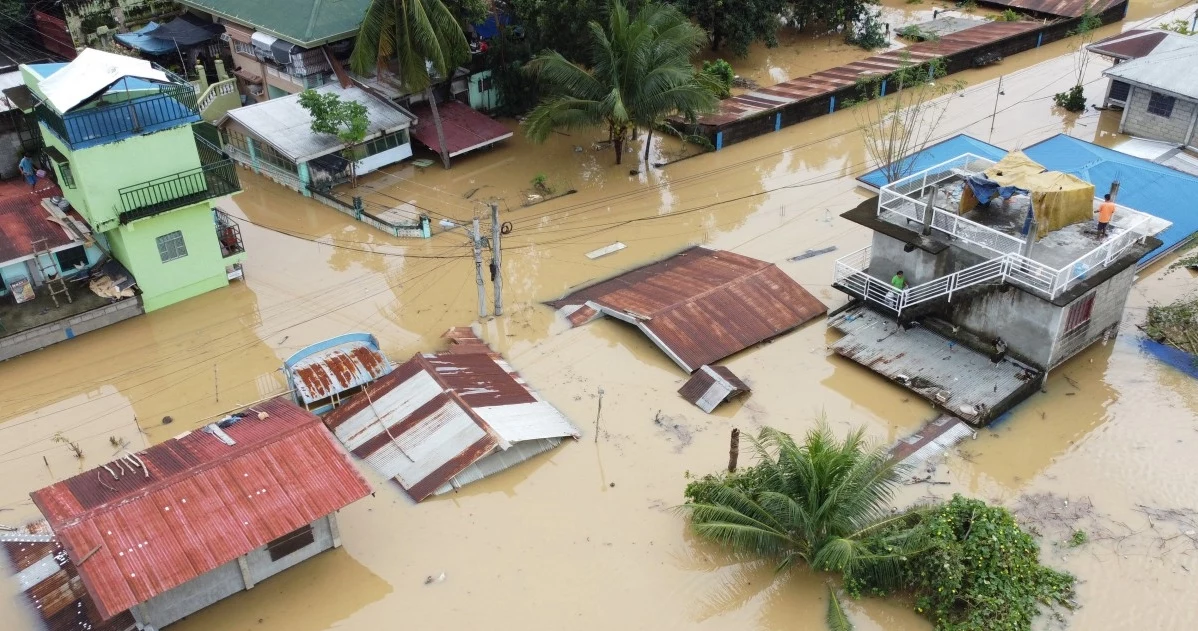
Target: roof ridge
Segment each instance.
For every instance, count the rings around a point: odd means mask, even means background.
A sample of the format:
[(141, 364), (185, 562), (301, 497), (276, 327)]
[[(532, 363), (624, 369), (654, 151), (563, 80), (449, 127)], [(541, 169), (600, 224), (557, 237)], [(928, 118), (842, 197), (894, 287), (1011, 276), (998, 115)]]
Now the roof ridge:
[[(153, 493), (173, 485), (185, 478), (190, 478), (223, 464), (228, 460), (223, 457), (203, 462), (172, 475), (164, 477), (121, 497), (92, 508), (87, 509), (57, 524), (53, 523), (47, 514), (47, 521), (53, 530), (72, 528), (85, 520), (113, 511), (134, 501), (138, 501)], [(278, 443), (313, 426), (323, 427), (318, 419), (309, 419), (303, 423), (297, 424), (254, 444), (252, 449), (248, 445), (228, 457), (238, 458), (264, 447)], [(172, 442), (181, 443), (181, 439), (197, 431), (202, 431), (207, 424), (196, 429), (143, 450), (135, 453), (141, 455), (152, 449), (167, 445)], [(79, 477), (99, 470), (103, 466), (99, 466), (72, 477)], [(65, 485), (68, 481), (64, 480), (51, 486)], [(67, 491), (74, 497), (74, 493), (66, 486)], [(236, 450), (237, 445), (229, 447)], [(213, 435), (212, 440), (219, 440)]]

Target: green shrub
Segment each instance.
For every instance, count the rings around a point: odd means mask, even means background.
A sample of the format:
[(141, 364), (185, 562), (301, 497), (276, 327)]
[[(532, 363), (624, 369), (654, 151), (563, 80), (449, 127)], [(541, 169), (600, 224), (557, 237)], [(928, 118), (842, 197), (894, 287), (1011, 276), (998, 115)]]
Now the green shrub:
[(735, 72), (732, 66), (726, 61), (722, 59), (717, 59), (714, 61), (704, 61), (701, 73), (711, 80), (713, 84), (719, 88), (716, 93), (719, 98), (727, 98), (731, 96), (731, 89), (735, 76)]
[(1076, 85), (1067, 91), (1055, 94), (1053, 98), (1056, 105), (1071, 112), (1080, 112), (1086, 109), (1086, 103), (1082, 85)]

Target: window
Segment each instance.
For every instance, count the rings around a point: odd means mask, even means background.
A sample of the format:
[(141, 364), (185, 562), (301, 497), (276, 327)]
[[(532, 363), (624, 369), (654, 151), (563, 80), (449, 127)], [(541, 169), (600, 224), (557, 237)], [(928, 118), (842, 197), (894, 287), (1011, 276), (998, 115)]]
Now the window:
[(365, 155), (370, 156), (375, 155), (407, 143), (406, 130), (402, 130), (392, 134), (386, 135), (366, 143), (365, 148)]
[(1152, 92), (1147, 109), (1149, 113), (1161, 116), (1167, 118), (1171, 116), (1175, 101), (1174, 97), (1164, 95), (1159, 93)]
[(255, 50), (252, 44), (236, 40), (233, 40), (233, 46), (234, 52), (243, 55), (253, 58), (256, 58)]
[(1092, 293), (1081, 299), (1080, 299), (1070, 306), (1067, 312), (1064, 333), (1068, 334), (1077, 330), (1090, 322), (1095, 295), (1096, 294)]
[(277, 561), (315, 542), (311, 525), (305, 525), (298, 529), (269, 542), (266, 547), (272, 561)]
[(493, 81), (492, 77), (488, 76), (489, 77), (481, 78), (478, 82), (478, 90), (481, 92), (486, 92), (491, 90), (493, 86)]
[(157, 245), (161, 260), (163, 263), (187, 256), (187, 251), (181, 231), (176, 231), (157, 238)]
[(1111, 87), (1109, 95), (1109, 99), (1115, 101), (1126, 102), (1128, 98), (1130, 90), (1130, 84), (1120, 81), (1112, 80)]
[(76, 266), (81, 266), (85, 267), (87, 264), (87, 256), (84, 246), (77, 246), (75, 247), (57, 252), (56, 255), (60, 269), (66, 274), (72, 273), (76, 270)]
[(76, 186), (69, 161), (58, 149), (49, 145), (44, 148), (45, 162), (53, 163), (57, 167), (59, 178), (59, 183), (64, 186), (74, 189)]

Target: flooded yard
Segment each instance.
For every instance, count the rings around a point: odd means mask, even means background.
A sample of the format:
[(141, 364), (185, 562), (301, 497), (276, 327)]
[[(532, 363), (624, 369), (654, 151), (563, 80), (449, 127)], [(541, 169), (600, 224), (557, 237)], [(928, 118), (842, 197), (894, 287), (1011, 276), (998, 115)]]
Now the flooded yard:
[[(458, 158), (450, 171), (399, 165), (361, 179), (357, 193), (372, 205), (414, 204), (438, 221), (466, 222), (493, 200), (513, 229), (503, 240), (504, 315), (479, 321), (479, 334), (584, 432), (584, 437), (455, 493), (412, 504), (397, 485), (360, 466), (377, 492), (339, 513), (342, 545), (169, 627), (174, 631), (384, 629), (409, 621), (425, 629), (636, 629), (775, 630), (824, 628), (824, 577), (798, 570), (776, 581), (771, 567), (741, 563), (691, 536), (676, 511), (688, 478), (724, 467), (731, 428), (754, 433), (766, 424), (799, 435), (823, 417), (839, 432), (862, 424), (878, 442), (894, 442), (936, 415), (926, 403), (826, 350), (835, 337), (822, 320), (724, 361), (753, 391), (706, 416), (675, 393), (687, 376), (634, 328), (608, 318), (573, 330), (542, 302), (697, 243), (773, 262), (829, 306), (840, 306), (845, 298), (831, 287), (834, 258), (868, 244), (869, 232), (839, 217), (866, 196), (852, 178), (871, 168), (852, 111), (844, 111), (659, 169), (640, 162), (643, 135), (621, 167), (608, 149), (593, 147), (601, 132), (555, 135), (546, 145), (530, 145), (521, 134), (491, 150)], [(243, 170), (244, 192), (219, 205), (239, 221), (248, 254), (245, 281), (0, 365), (0, 523), (16, 524), (37, 516), (28, 493), (110, 459), (120, 441), (146, 446), (198, 427), (227, 411), (285, 391), (281, 359), (313, 342), (349, 331), (372, 331), (392, 361), (443, 348), (445, 329), (478, 322), (470, 245), (461, 228), (439, 230), (430, 240), (395, 239)], [(1136, 327), (1149, 303), (1189, 293), (1195, 281), (1187, 270), (1142, 272), (1117, 338), (1094, 346), (1051, 374), (1043, 391), (961, 445), (935, 473), (939, 484), (906, 486), (904, 503), (960, 492), (1012, 507), (1031, 494), (1052, 494), (1051, 502), (1093, 503), (1075, 525), (1090, 532), (1091, 543), (1073, 549), (1066, 544), (1075, 521), (1043, 520), (1043, 549), (1050, 564), (1078, 575), (1080, 609), (1065, 618), (1072, 629), (1182, 629), (1196, 625), (1198, 548), (1183, 516), (1198, 506), (1189, 460), (1197, 444), (1198, 384), (1140, 351)], [(1051, 95), (1072, 85), (1073, 65), (1063, 41), (960, 76), (969, 86), (951, 101), (939, 138), (965, 133), (1014, 150), (1060, 132), (1109, 146), (1117, 143), (1118, 112), (1067, 114), (1052, 107)], [(900, 602), (865, 600), (847, 603), (858, 630), (927, 631), (931, 626)], [(755, 49), (741, 72), (802, 74), (843, 61), (798, 55), (792, 64)], [(7, 581), (0, 602), (0, 628), (33, 629), (35, 624)], [(1134, 2), (1126, 22), (1101, 29), (1100, 38), (1179, 5), (1173, 2)], [(568, 196), (525, 207), (532, 180), (540, 175)], [(1087, 70), (1086, 99), (1101, 102), (1106, 62), (1096, 59)], [(654, 136), (649, 162), (669, 162), (681, 147)], [(627, 248), (593, 260), (584, 254), (618, 241)], [(840, 251), (791, 263), (796, 254), (835, 245)], [(55, 435), (80, 444), (80, 460)]]

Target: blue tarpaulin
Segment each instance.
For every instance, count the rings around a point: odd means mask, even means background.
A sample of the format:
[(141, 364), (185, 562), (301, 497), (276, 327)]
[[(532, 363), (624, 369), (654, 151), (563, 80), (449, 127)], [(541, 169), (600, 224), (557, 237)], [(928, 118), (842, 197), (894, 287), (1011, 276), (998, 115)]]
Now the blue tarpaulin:
[(485, 23), (474, 25), (474, 29), (478, 36), (485, 40), (495, 38), (498, 34), (498, 27), (500, 24), (507, 26), (511, 20), (510, 16), (506, 14), (501, 14), (497, 23), (494, 13), (487, 17)]
[(118, 33), (114, 36), (116, 40), (128, 47), (152, 55), (159, 55), (175, 51), (177, 47), (173, 41), (152, 37), (146, 34), (159, 28), (156, 22), (151, 21), (147, 25), (136, 31), (125, 33)]
[(1142, 265), (1164, 255), (1198, 230), (1198, 211), (1194, 208), (1198, 197), (1198, 178), (1156, 163), (1083, 141), (1064, 134), (1059, 134), (1023, 150), (1025, 154), (1048, 169), (1071, 174), (1093, 184), (1098, 194), (1106, 193), (1112, 182), (1118, 180), (1120, 184), (1117, 200), (1119, 204), (1172, 222), (1172, 226), (1156, 236), (1165, 244), (1140, 260)]
[(1164, 363), (1194, 378), (1198, 378), (1198, 357), (1178, 349), (1147, 338), (1142, 338), (1140, 343), (1143, 350)]
[(1004, 186), (983, 176), (973, 175), (966, 178), (966, 183), (970, 188), (974, 196), (980, 204), (987, 204), (995, 198), (1008, 199), (1012, 196), (1029, 194), (1028, 190), (1013, 186)]

